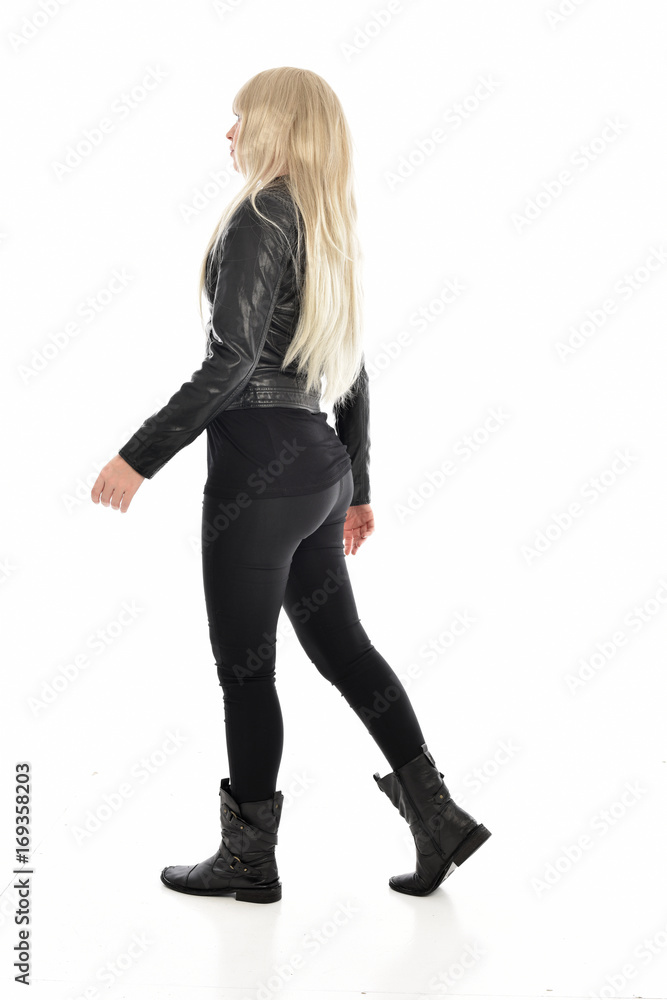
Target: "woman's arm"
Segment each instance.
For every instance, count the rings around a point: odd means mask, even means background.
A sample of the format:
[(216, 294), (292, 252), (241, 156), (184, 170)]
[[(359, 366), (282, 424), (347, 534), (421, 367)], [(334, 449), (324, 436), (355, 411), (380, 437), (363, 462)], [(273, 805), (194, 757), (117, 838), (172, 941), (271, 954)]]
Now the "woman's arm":
[(343, 407), (337, 401), (333, 408), (336, 431), (340, 439), (346, 447), (351, 458), (354, 488), (351, 506), (370, 504), (370, 451), (369, 380), (365, 365), (365, 358), (362, 354), (362, 367), (352, 389), (354, 394)]
[[(180, 450), (192, 442), (245, 385), (257, 364), (266, 338), (283, 273), (288, 261), (289, 247), (275, 227), (261, 220), (247, 200), (239, 207), (226, 231), (211, 314), (211, 339), (207, 356), (202, 364), (161, 409), (152, 414), (119, 450), (119, 455), (143, 477), (150, 479)], [(261, 211), (269, 214), (263, 204)]]

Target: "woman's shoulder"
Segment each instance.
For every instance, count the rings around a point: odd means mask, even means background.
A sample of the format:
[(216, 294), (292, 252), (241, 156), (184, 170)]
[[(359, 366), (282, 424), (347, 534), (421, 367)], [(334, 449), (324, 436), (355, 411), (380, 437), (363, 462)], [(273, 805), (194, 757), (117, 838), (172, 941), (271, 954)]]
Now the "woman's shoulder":
[(294, 238), (298, 224), (296, 206), (290, 194), (281, 188), (266, 187), (256, 192), (254, 207), (250, 194), (243, 200), (234, 214), (238, 223), (258, 226), (266, 233), (271, 233), (279, 239), (276, 225), (284, 235), (289, 237), (290, 241)]
[(231, 238), (233, 233), (245, 230), (259, 241), (280, 250), (284, 249), (286, 242), (291, 246), (295, 241), (297, 229), (296, 207), (289, 193), (285, 190), (283, 185), (264, 187), (256, 192), (254, 206), (250, 193), (243, 199), (228, 218), (219, 241), (220, 252)]
[[(275, 217), (279, 220), (293, 219), (295, 215), (295, 204), (287, 188), (283, 185), (269, 185), (256, 192), (255, 203), (262, 213)], [(251, 205), (250, 196), (245, 200)]]

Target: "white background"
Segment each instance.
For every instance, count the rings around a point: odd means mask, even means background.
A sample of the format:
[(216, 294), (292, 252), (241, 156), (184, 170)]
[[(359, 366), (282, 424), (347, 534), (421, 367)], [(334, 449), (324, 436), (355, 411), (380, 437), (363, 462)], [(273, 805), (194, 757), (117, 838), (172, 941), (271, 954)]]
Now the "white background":
[[(4, 698), (1, 849), (0, 967), (14, 991), (13, 778), (16, 761), (31, 761), (33, 798), (32, 996), (299, 998), (462, 996), (667, 996), (667, 911), (665, 907), (665, 606), (667, 595), (665, 440), (666, 135), (665, 4), (655, 0), (512, 0), (381, 2), (69, 2), (5, 2), (2, 11), (2, 341), (3, 511), (1, 540)], [(284, 899), (268, 907), (170, 893), (158, 880), (163, 865), (201, 861), (219, 844), (218, 785), (226, 770), (222, 700), (209, 643), (198, 553), (206, 433), (142, 485), (126, 515), (92, 504), (89, 492), (100, 468), (203, 361), (205, 345), (197, 311), (197, 275), (208, 237), (241, 179), (232, 168), (227, 139), (233, 95), (252, 74), (284, 64), (322, 74), (340, 97), (353, 134), (365, 282), (365, 352), (371, 380), (371, 490), (377, 531), (348, 562), (361, 619), (376, 647), (404, 678), (431, 751), (458, 801), (493, 832), (487, 845), (428, 898), (392, 893), (386, 879), (414, 865), (410, 831), (371, 777), (390, 768), (339, 694), (315, 671), (281, 614), (277, 677), (286, 730), (279, 785), (286, 797), (278, 854)], [(73, 834), (108, 796), (129, 780), (134, 794), (80, 844)], [(61, 177), (56, 166), (107, 116), (114, 130)], [(109, 989), (97, 972), (126, 953), (135, 933), (151, 941)], [(151, 69), (163, 78), (123, 117), (115, 109)], [(89, 662), (46, 703), (45, 693), (84, 652)], [(104, 294), (115, 270), (132, 277), (117, 295)], [(153, 773), (145, 782), (129, 777), (153, 754)], [(474, 619), (464, 634), (451, 638), (456, 614)], [(185, 740), (173, 754), (159, 751), (171, 732)], [(90, 296), (99, 304), (93, 322), (77, 311)], [(130, 624), (115, 626), (124, 603), (138, 608)], [(576, 688), (568, 683), (593, 656), (594, 665)], [(101, 654), (89, 644), (98, 629), (109, 638)], [(467, 434), (476, 444), (468, 458), (459, 449)], [(448, 282), (462, 292), (443, 303)], [(484, 429), (491, 410), (505, 415)], [(455, 474), (437, 478), (449, 459)]]

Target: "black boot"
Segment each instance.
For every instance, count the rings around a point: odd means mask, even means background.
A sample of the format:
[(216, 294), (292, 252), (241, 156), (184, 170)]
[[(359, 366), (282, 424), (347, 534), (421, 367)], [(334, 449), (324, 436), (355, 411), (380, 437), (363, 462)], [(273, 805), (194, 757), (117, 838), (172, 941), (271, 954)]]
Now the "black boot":
[(416, 871), (390, 877), (389, 886), (396, 891), (419, 896), (430, 894), (459, 866), (491, 836), (490, 831), (454, 802), (427, 747), (424, 743), (421, 753), (403, 766), (381, 778), (378, 771), (373, 775), (379, 787), (389, 798), (409, 825), (416, 844)]
[(220, 785), (220, 813), (222, 837), (218, 851), (206, 860), (191, 866), (167, 866), (161, 873), (161, 881), (171, 889), (192, 894), (220, 896), (234, 894), (236, 900), (266, 903), (281, 900), (281, 887), (275, 857), (275, 848), (283, 798), (282, 792), (277, 791), (267, 800), (237, 804), (230, 794), (229, 778), (223, 778)]

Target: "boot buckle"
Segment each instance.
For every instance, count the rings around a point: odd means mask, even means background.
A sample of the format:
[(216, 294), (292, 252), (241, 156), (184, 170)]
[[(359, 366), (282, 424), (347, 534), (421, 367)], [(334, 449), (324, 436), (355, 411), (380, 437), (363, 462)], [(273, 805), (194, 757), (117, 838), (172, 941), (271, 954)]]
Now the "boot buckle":
[[(238, 864), (242, 864), (242, 860), (237, 856), (233, 856), (234, 859), (240, 863)], [(237, 866), (234, 864), (230, 864), (229, 867), (233, 869), (231, 870), (236, 870)], [(247, 871), (247, 868), (244, 868), (245, 871)]]

